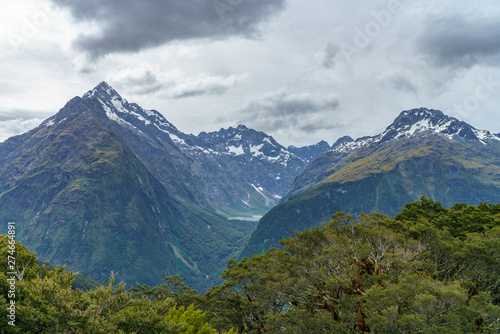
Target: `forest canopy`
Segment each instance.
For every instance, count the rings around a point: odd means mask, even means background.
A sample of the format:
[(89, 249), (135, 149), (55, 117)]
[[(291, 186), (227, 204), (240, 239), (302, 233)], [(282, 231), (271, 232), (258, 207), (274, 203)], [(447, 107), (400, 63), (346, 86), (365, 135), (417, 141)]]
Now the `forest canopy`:
[[(343, 213), (334, 214), (331, 221), (319, 227), (296, 233), (295, 237), (281, 241), (282, 249), (273, 249), (238, 262), (231, 259), (222, 275), (224, 283), (201, 295), (183, 284), (179, 276), (167, 277), (164, 284), (152, 288), (139, 285), (127, 290), (124, 285), (115, 283), (113, 274), (107, 283), (88, 290), (71, 288), (75, 275), (59, 267), (51, 268), (36, 264), (36, 256), (18, 243), (17, 261), (24, 270), (23, 277), (17, 283), (16, 308), (16, 327), (9, 326), (7, 317), (2, 318), (0, 326), (5, 333), (215, 333), (223, 332), (254, 333), (490, 333), (500, 332), (500, 205), (484, 203), (477, 206), (459, 204), (447, 209), (439, 203), (422, 197), (420, 201), (406, 204), (400, 213), (393, 217), (375, 213), (363, 214), (357, 217)], [(2, 263), (0, 276), (1, 308), (5, 312), (9, 302), (6, 264)], [(8, 238), (4, 235), (0, 238), (2, 257), (7, 258)]]

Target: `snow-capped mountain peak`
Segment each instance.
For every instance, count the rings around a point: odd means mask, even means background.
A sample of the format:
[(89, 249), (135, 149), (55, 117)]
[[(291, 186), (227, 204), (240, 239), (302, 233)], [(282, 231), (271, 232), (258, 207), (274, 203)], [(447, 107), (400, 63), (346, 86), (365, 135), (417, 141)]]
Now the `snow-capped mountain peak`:
[(203, 132), (196, 136), (191, 136), (189, 142), (198, 147), (207, 153), (220, 155), (229, 154), (229, 155), (245, 157), (251, 159), (265, 160), (272, 163), (279, 163), (286, 165), (292, 160), (299, 160), (303, 163), (307, 163), (305, 159), (291, 152), (277, 142), (273, 137), (266, 134), (246, 127), (245, 125), (240, 125), (235, 128), (231, 127), (214, 132), (207, 133)]
[(446, 135), (448, 138), (452, 139), (453, 135), (457, 134), (462, 137), (469, 139), (475, 139), (473, 131), (474, 128), (466, 123), (446, 115), (438, 110), (422, 108), (414, 109), (403, 111), (387, 129), (382, 135), (381, 141), (385, 141), (402, 137), (409, 137), (417, 133), (434, 133)]
[(178, 132), (174, 125), (167, 121), (164, 116), (155, 110), (147, 110), (134, 103), (130, 103), (125, 99), (122, 98), (110, 85), (103, 81), (93, 89), (89, 91), (82, 96), (84, 100), (94, 98), (98, 100), (106, 112), (107, 117), (121, 125), (137, 128), (143, 126), (152, 126), (157, 128), (161, 131), (165, 132), (169, 134)]
[(401, 112), (391, 125), (388, 126), (385, 131), (378, 135), (374, 136), (363, 137), (351, 142), (344, 142), (337, 146), (332, 148), (331, 151), (344, 155), (350, 155), (362, 147), (378, 143), (384, 143), (389, 141), (417, 136), (439, 135), (445, 137), (449, 140), (466, 140), (480, 143), (486, 146), (488, 141), (500, 141), (500, 136), (492, 134), (486, 130), (479, 130), (475, 128), (467, 123), (446, 115), (442, 112), (438, 110), (423, 108), (418, 108)]
[(107, 98), (118, 97), (116, 98), (120, 100), (122, 99), (120, 95), (108, 84), (103, 81), (100, 83), (93, 89), (84, 94), (82, 98), (84, 99), (88, 99), (92, 97), (97, 96), (103, 99), (109, 99)]
[(93, 89), (84, 94), (82, 98), (97, 100), (101, 105), (109, 119), (126, 128), (130, 128), (141, 133), (161, 137), (168, 135), (181, 151), (197, 154), (203, 153), (209, 156), (215, 156), (228, 155), (238, 157), (246, 157), (245, 159), (255, 159), (269, 163), (277, 163), (286, 166), (293, 161), (292, 165), (301, 165), (307, 163), (307, 159), (289, 151), (277, 142), (273, 137), (266, 134), (249, 128), (244, 125), (239, 125), (235, 128), (222, 129), (216, 132), (202, 132), (197, 136), (183, 133), (165, 119), (163, 115), (153, 110), (146, 110), (134, 103), (130, 103), (119, 95), (107, 82), (102, 82)]
[(421, 134), (437, 134), (446, 137), (451, 140), (461, 138), (474, 141), (479, 141), (485, 144), (484, 140), (499, 140), (499, 138), (490, 134), (488, 131), (478, 130), (467, 123), (446, 115), (438, 110), (422, 108), (403, 111), (387, 129), (379, 137), (377, 141), (385, 142), (386, 141), (403, 137), (409, 137)]

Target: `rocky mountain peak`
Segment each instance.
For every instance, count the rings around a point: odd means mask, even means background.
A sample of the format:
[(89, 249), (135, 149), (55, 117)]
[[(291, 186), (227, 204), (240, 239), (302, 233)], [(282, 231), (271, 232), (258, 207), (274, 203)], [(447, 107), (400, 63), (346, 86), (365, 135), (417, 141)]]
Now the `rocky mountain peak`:
[(108, 115), (108, 117), (112, 118), (110, 114), (116, 112), (129, 113), (131, 109), (135, 109), (133, 104), (129, 104), (127, 100), (122, 98), (119, 93), (110, 86), (110, 85), (103, 81), (99, 84), (93, 89), (84, 94), (82, 97), (85, 100), (93, 99), (93, 98), (98, 100), (106, 111)]
[(105, 100), (110, 100), (114, 98), (121, 101), (123, 99), (122, 98), (109, 84), (104, 81), (100, 83), (94, 88), (86, 93), (81, 97), (84, 99), (89, 99), (93, 97), (97, 97), (102, 99)]
[(155, 110), (147, 110), (134, 103), (130, 103), (121, 97), (120, 94), (107, 83), (103, 81), (94, 88), (86, 93), (81, 97), (85, 100), (97, 100), (105, 111), (108, 118), (123, 126), (133, 127), (139, 129), (150, 126), (157, 128), (157, 130), (169, 134), (177, 134), (178, 132), (174, 125), (167, 121), (164, 116)]
[(420, 123), (422, 124), (424, 123), (429, 124), (431, 128), (440, 125), (438, 124), (443, 124), (453, 119), (442, 112), (438, 110), (423, 108), (417, 108), (415, 109), (407, 110), (400, 113), (398, 117), (394, 121), (388, 128), (399, 129), (404, 129)]
[(341, 137), (338, 139), (336, 141), (332, 146), (332, 148), (340, 145), (344, 143), (346, 143), (353, 142), (354, 140), (353, 138), (347, 135), (342, 137)]
[(238, 125), (236, 128), (232, 127), (226, 128), (228, 129), (222, 128), (216, 132), (211, 132), (209, 133), (203, 132), (199, 134), (199, 137), (212, 141), (222, 142), (227, 143), (238, 146), (239, 145), (259, 145), (265, 142), (271, 145), (285, 149), (279, 144), (275, 141), (273, 137), (268, 135), (263, 132), (259, 131), (249, 128), (244, 125)]
[[(123, 102), (127, 103), (110, 85), (103, 81), (93, 89), (84, 94), (82, 98), (76, 97), (67, 102), (65, 106), (55, 115), (44, 121), (41, 125), (49, 127), (59, 124), (65, 121), (85, 114), (100, 115), (99, 108), (96, 108), (96, 103), (105, 106), (108, 104), (113, 106), (113, 101)], [(104, 110), (106, 111), (106, 115), (109, 117), (106, 107)]]
[(404, 137), (410, 137), (415, 135), (438, 134), (447, 137), (452, 140), (460, 138), (468, 140), (479, 141), (484, 143), (484, 140), (499, 139), (495, 136), (493, 136), (487, 131), (477, 130), (472, 126), (465, 122), (449, 116), (438, 110), (423, 108), (402, 111), (392, 124), (380, 135), (380, 139), (375, 141), (383, 142), (394, 139)]
[(287, 149), (288, 151), (293, 153), (306, 159), (307, 163), (313, 160), (318, 156), (331, 148), (329, 144), (326, 141), (322, 140), (316, 144), (308, 146), (301, 147), (289, 146)]
[(367, 147), (374, 144), (383, 144), (390, 141), (420, 136), (438, 135), (453, 141), (469, 141), (484, 145), (494, 142), (498, 144), (500, 140), (500, 135), (491, 134), (488, 130), (479, 130), (465, 122), (449, 116), (438, 110), (423, 108), (416, 108), (401, 112), (391, 125), (388, 126), (385, 131), (378, 135), (359, 138), (351, 142), (347, 136), (342, 141), (333, 145), (331, 152), (343, 156), (352, 154), (362, 147)]

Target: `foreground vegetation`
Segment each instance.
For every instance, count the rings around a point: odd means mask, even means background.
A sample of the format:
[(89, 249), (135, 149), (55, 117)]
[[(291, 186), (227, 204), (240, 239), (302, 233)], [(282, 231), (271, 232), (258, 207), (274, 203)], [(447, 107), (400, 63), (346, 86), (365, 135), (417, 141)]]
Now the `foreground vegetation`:
[[(7, 317), (1, 317), (0, 326), (5, 333), (207, 333), (227, 332), (250, 333), (496, 333), (500, 331), (500, 206), (484, 203), (477, 206), (458, 204), (449, 209), (443, 207), (437, 202), (423, 198), (418, 202), (406, 204), (401, 212), (393, 218), (375, 213), (355, 217), (342, 213), (335, 214), (331, 222), (320, 227), (302, 232), (281, 242), (283, 249), (271, 249), (267, 252), (238, 262), (231, 260), (222, 276), (224, 283), (201, 295), (183, 284), (179, 276), (167, 277), (165, 284), (153, 288), (139, 285), (127, 291), (123, 284), (116, 284), (113, 274), (106, 284), (86, 291), (71, 286), (76, 275), (58, 267), (50, 270), (36, 263), (36, 256), (17, 243), (17, 265), (24, 275), (17, 281), (16, 304), (16, 327), (9, 326)], [(0, 275), (0, 306), (3, 312), (7, 311), (9, 286), (5, 273), (9, 271), (4, 260)], [(1, 256), (7, 260), (8, 238), (1, 236)]]

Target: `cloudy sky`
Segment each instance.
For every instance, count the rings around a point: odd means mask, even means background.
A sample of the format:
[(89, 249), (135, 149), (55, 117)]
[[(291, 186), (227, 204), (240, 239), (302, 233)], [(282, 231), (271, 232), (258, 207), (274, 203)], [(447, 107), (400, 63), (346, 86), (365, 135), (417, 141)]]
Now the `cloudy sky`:
[(356, 137), (380, 133), (403, 110), (418, 107), (434, 108), (466, 121), (477, 128), (500, 133), (500, 6), (497, 0), (417, 0), (351, 0), (106, 0), (3, 0), (0, 16), (0, 141), (30, 129), (57, 112), (72, 97), (82, 95), (102, 81), (106, 81), (129, 101), (159, 111), (182, 131), (193, 134), (243, 124), (272, 135), (283, 145), (309, 145), (323, 139), (331, 143), (344, 134)]

